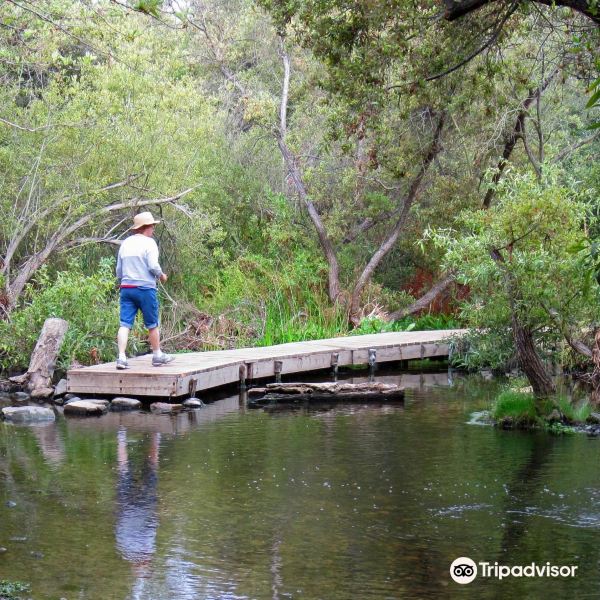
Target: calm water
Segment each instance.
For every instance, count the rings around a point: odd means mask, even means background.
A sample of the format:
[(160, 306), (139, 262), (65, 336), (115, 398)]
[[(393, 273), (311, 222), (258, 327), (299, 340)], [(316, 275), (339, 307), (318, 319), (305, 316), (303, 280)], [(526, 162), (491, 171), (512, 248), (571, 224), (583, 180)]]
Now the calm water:
[[(110, 414), (99, 419), (62, 419), (44, 427), (20, 427), (0, 424), (0, 545), (8, 550), (0, 556), (0, 578), (31, 582), (33, 599), (96, 599), (321, 598), (325, 599), (452, 598), (600, 597), (600, 440), (579, 435), (564, 437), (501, 431), (467, 423), (472, 412), (487, 407), (497, 385), (474, 378), (458, 379), (448, 388), (446, 375), (412, 376), (404, 403), (385, 406), (344, 405), (329, 409), (267, 412), (240, 410), (237, 397), (217, 401), (202, 410), (173, 417), (144, 414)], [(449, 578), (449, 564), (459, 556), (511, 565), (541, 563), (579, 565), (575, 579), (480, 579), (461, 587)]]

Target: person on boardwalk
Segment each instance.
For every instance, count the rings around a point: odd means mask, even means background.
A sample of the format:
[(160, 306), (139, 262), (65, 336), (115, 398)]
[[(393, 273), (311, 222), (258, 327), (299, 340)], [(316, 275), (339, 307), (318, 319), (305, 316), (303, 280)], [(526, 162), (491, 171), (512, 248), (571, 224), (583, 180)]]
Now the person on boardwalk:
[(166, 282), (167, 276), (160, 267), (158, 246), (153, 238), (154, 226), (158, 223), (150, 212), (143, 212), (135, 215), (132, 230), (133, 234), (124, 240), (119, 249), (116, 271), (120, 286), (120, 324), (117, 340), (119, 354), (116, 363), (116, 369), (129, 369), (126, 354), (126, 349), (129, 333), (133, 325), (138, 311), (142, 312), (144, 323), (149, 333), (149, 341), (153, 352), (152, 366), (161, 366), (174, 361), (174, 356), (162, 352), (160, 348), (159, 317), (159, 307), (157, 293), (157, 281)]

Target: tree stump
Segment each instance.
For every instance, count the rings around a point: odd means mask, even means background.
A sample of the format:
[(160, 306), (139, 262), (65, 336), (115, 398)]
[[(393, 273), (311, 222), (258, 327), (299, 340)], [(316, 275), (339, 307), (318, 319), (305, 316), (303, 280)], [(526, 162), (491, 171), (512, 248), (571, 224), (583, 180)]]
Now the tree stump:
[(27, 388), (33, 398), (41, 398), (48, 397), (53, 394), (52, 380), (58, 355), (68, 327), (68, 322), (58, 318), (50, 318), (45, 321), (30, 360), (29, 368), (25, 374), (10, 379), (14, 382), (20, 384)]

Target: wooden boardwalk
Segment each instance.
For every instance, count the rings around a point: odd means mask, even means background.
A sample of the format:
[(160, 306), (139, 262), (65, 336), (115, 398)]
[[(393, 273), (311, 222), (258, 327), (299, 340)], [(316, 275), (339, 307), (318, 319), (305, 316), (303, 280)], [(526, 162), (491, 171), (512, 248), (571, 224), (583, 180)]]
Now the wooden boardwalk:
[(450, 337), (463, 334), (465, 330), (442, 330), (434, 331), (395, 332), (336, 338), (285, 344), (275, 346), (178, 354), (174, 363), (160, 367), (151, 367), (151, 355), (129, 359), (130, 370), (116, 370), (115, 362), (69, 370), (67, 374), (67, 389), (69, 393), (135, 396), (178, 397), (236, 382), (330, 368), (336, 365), (343, 366), (447, 356), (449, 351), (448, 341)]

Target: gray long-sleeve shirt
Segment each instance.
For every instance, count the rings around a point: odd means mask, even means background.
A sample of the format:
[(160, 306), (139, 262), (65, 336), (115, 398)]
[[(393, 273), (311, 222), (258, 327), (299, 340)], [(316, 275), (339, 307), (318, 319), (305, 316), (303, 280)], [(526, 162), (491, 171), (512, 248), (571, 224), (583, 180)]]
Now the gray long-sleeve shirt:
[(157, 244), (153, 238), (140, 234), (134, 234), (124, 240), (120, 247), (117, 260), (116, 274), (122, 286), (131, 286), (147, 288), (156, 288), (156, 280), (163, 273), (159, 263), (159, 253)]

